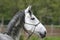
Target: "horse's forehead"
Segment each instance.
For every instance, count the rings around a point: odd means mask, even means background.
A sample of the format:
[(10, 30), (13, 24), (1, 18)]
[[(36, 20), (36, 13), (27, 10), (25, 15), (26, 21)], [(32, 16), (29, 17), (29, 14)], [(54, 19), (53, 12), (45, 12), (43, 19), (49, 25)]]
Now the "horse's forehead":
[(25, 14), (29, 14), (31, 17), (32, 13), (32, 10), (27, 10), (29, 11), (25, 12)]

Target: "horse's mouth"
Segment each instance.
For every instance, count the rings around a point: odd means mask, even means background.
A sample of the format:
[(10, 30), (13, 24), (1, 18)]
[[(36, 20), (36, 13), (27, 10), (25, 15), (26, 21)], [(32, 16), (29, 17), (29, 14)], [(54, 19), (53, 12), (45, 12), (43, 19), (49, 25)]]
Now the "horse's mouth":
[(43, 34), (40, 33), (41, 38), (45, 38), (46, 36), (46, 32)]
[(42, 38), (46, 37), (46, 35), (40, 34), (41, 38)]

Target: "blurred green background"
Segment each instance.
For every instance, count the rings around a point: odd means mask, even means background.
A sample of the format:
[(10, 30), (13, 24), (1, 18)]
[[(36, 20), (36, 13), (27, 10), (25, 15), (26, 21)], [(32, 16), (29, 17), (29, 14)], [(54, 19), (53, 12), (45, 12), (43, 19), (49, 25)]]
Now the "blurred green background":
[[(16, 13), (17, 12), (25, 9), (25, 7), (26, 9), (28, 5), (32, 5), (32, 10), (35, 16), (40, 20), (42, 24), (47, 25), (46, 27), (48, 32), (47, 37), (42, 40), (60, 40), (60, 30), (59, 32), (60, 28), (60, 0), (0, 0), (0, 23), (4, 24), (4, 25), (8, 24), (8, 23)], [(41, 38), (36, 37), (38, 36), (33, 35), (29, 40), (39, 40)], [(23, 35), (22, 34), (21, 40), (24, 40), (25, 39)], [(56, 33), (58, 34), (53, 34)], [(49, 35), (49, 33), (50, 33), (50, 34)], [(52, 33), (52, 34), (51, 35), (51, 33)], [(54, 36), (55, 35), (57, 36)]]
[(16, 13), (16, 12), (20, 11), (24, 9), (29, 5), (32, 5), (32, 10), (33, 12), (37, 17), (43, 24), (52, 24), (59, 25), (60, 23), (60, 0), (0, 0), (0, 23), (2, 18), (3, 18), (6, 25), (6, 22), (7, 24), (10, 19), (11, 21), (11, 19)]

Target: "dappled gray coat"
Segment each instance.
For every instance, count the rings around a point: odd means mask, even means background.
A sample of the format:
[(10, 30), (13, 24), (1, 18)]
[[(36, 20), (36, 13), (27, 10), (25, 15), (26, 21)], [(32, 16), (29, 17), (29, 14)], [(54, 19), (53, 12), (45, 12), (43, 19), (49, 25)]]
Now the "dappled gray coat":
[[(7, 27), (7, 33), (6, 34), (0, 33), (0, 40), (14, 40), (12, 39), (16, 40), (17, 39), (15, 38), (19, 36), (19, 32), (21, 27), (20, 25), (21, 25), (24, 26), (22, 25), (24, 21), (24, 11), (20, 11), (18, 12), (17, 12), (15, 16), (12, 18)], [(16, 28), (15, 29), (15, 30), (12, 29)], [(22, 24), (20, 24), (20, 23), (21, 23)], [(16, 26), (16, 24), (17, 24), (17, 25)], [(18, 40), (19, 40), (19, 39), (18, 38)]]
[(4, 34), (0, 33), (0, 40), (12, 40), (14, 39), (6, 34)]

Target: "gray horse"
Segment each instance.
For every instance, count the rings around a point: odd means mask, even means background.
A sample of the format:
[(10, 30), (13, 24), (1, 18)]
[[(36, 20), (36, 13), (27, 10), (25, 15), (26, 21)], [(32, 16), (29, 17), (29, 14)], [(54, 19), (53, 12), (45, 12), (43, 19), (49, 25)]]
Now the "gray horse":
[[(31, 10), (31, 6), (28, 6), (25, 10), (17, 12), (16, 14), (9, 23), (7, 27), (8, 27), (7, 30), (6, 34), (4, 34), (0, 33), (0, 40), (19, 40), (21, 31), (20, 31), (22, 27), (29, 35), (28, 39), (33, 33), (34, 33), (38, 35), (40, 38), (40, 35), (42, 39), (43, 38), (46, 36), (46, 29), (42, 24), (35, 16)], [(30, 33), (31, 31), (31, 35)], [(29, 31), (30, 31), (30, 32), (29, 33)]]

